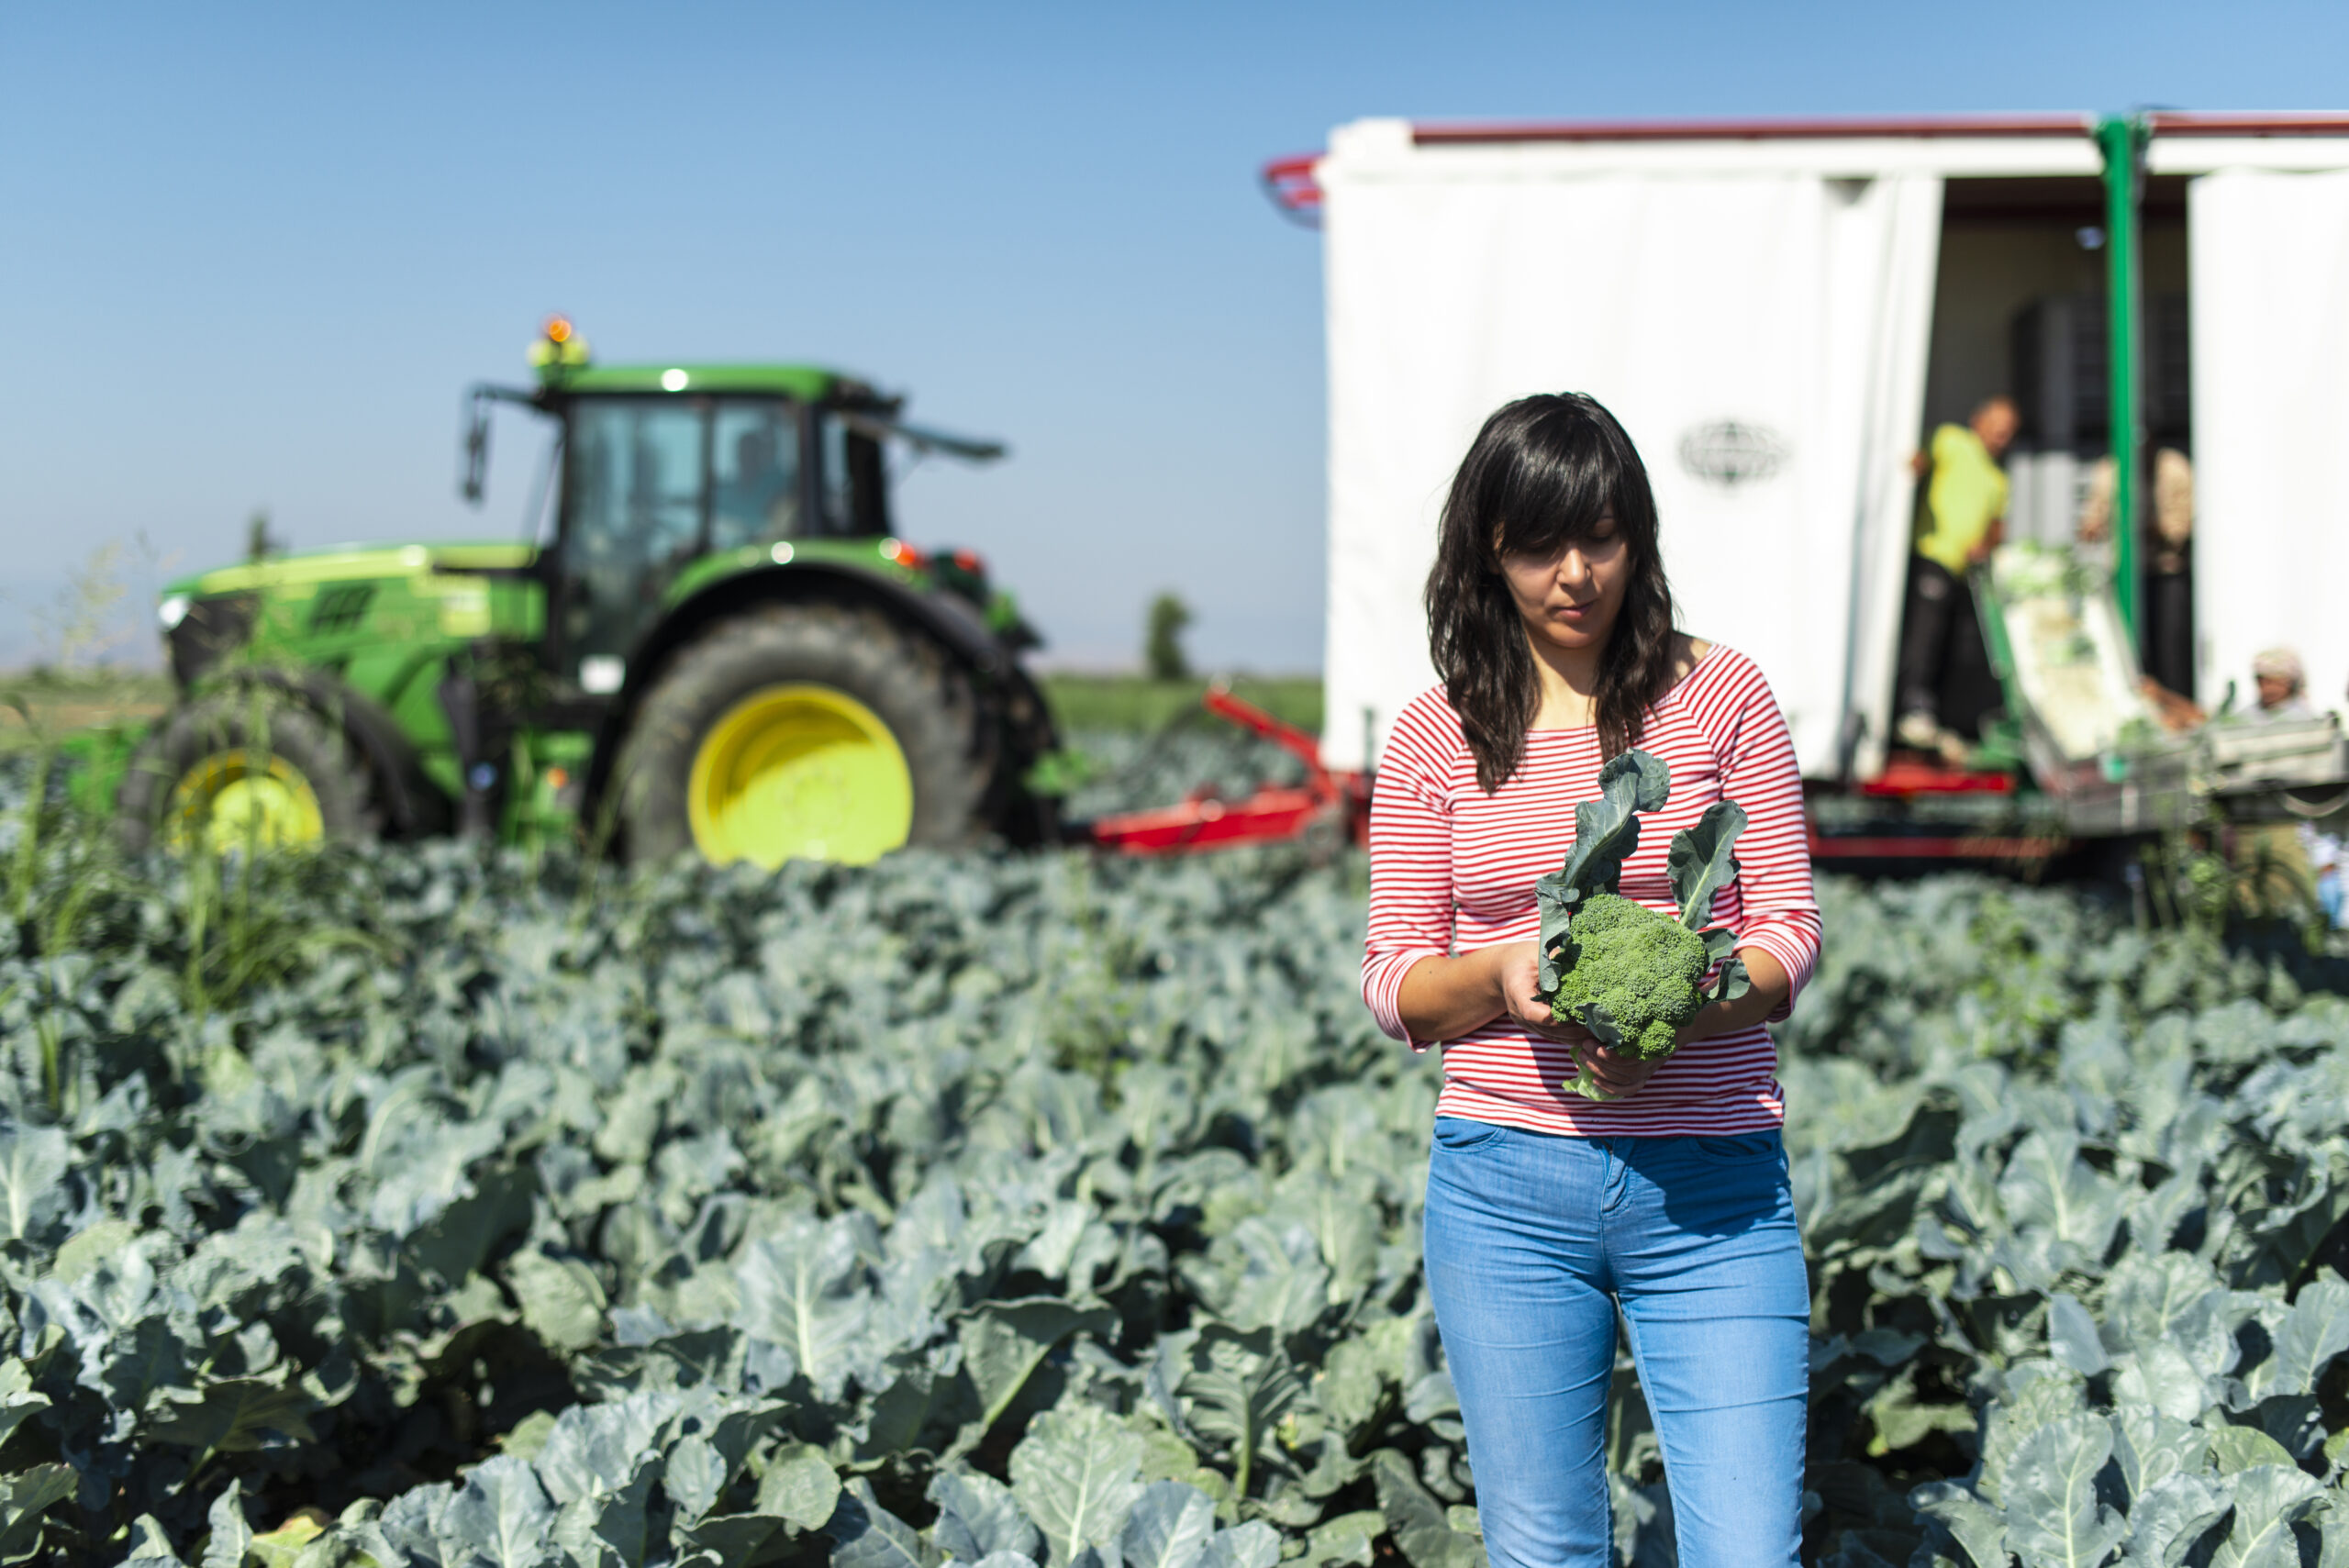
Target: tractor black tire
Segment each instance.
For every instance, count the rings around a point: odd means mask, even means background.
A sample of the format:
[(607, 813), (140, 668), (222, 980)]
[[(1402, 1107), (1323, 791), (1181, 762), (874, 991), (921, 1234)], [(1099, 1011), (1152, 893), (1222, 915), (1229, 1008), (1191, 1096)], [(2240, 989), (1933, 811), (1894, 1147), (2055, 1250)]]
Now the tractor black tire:
[(974, 843), (988, 828), (982, 808), (996, 761), (997, 729), (965, 671), (939, 643), (873, 607), (792, 600), (760, 606), (718, 622), (671, 657), (638, 706), (613, 774), (622, 848), (631, 862), (662, 861), (696, 849), (688, 815), (689, 781), (697, 751), (711, 727), (745, 697), (769, 685), (796, 684), (830, 687), (858, 701), (882, 720), (902, 751), (913, 784), (909, 846), (952, 847)]
[(316, 799), (326, 841), (373, 842), (383, 832), (383, 817), (372, 773), (357, 750), (339, 729), (310, 707), (276, 693), (241, 689), (217, 692), (184, 703), (170, 712), (133, 753), (117, 794), (115, 819), (117, 840), (128, 853), (142, 853), (162, 842), (177, 784), (205, 758), (224, 752), (264, 750), (301, 776)]
[(982, 809), (988, 826), (1010, 847), (1024, 849), (1060, 844), (1065, 838), (1056, 797), (1035, 794), (1027, 785), (1035, 766), (1061, 745), (1049, 704), (1031, 677), (1016, 665), (999, 676), (993, 695), (1003, 738), (994, 773)]

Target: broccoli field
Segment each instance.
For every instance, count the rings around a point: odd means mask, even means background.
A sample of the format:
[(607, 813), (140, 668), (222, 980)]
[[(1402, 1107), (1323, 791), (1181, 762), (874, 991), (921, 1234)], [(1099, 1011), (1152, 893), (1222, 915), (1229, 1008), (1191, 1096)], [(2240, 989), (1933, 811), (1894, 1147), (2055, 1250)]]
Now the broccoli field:
[[(872, 868), (629, 873), (452, 846), (119, 865), (62, 806), (33, 806), (24, 768), (0, 781), (0, 1562), (471, 1567), (836, 1562), (843, 1568), (1308, 1568), (1337, 1563), (1478, 1568), (1471, 1472), (1420, 1276), (1418, 1225), (1437, 1067), (1380, 1037), (1356, 995), (1364, 865), (1278, 851), (1150, 864), (1060, 855), (896, 855)], [(1848, 1566), (2349, 1562), (2349, 1013), (2342, 972), (2291, 942), (2149, 930), (2079, 894), (1945, 878), (1826, 888), (1826, 966), (1782, 1034), (1793, 1165), (1816, 1287), (1807, 1555)], [(1625, 1357), (1609, 1443), (1620, 1560), (1673, 1561), (1662, 1463)]]

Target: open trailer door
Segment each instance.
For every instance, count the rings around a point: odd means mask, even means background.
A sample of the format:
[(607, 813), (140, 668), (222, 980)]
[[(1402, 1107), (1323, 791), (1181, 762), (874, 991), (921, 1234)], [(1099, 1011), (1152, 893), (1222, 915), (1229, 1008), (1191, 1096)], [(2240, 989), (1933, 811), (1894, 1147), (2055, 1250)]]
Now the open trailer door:
[(1330, 402), (1330, 519), (1325, 755), (1334, 766), (1364, 766), (1398, 708), (1431, 683), (1419, 604), (1446, 484), (1482, 419), (1505, 401), (1538, 391), (1586, 390), (1609, 404), (1641, 447), (1665, 520), (1666, 562), (1685, 627), (1748, 653), (1770, 674), (1807, 777), (1874, 772), (1887, 730), (1913, 484), (1904, 465), (1920, 419), (1940, 216), (1940, 175), (1873, 149), (1839, 154), (1828, 145), (1517, 141), (1370, 120), (1341, 128), (1316, 169), (1326, 239)]
[[(2188, 192), (2191, 264), (2197, 510), (2196, 576), (2200, 695), (2214, 706), (2232, 682), (2240, 705), (2249, 702), (2252, 659), (2261, 649), (2283, 643), (2298, 650), (2307, 668), (2310, 701), (2320, 708), (2340, 706), (2349, 676), (2349, 170), (2297, 172), (2237, 164), (2193, 179)], [(2349, 140), (2333, 141), (2334, 157), (2349, 156)]]

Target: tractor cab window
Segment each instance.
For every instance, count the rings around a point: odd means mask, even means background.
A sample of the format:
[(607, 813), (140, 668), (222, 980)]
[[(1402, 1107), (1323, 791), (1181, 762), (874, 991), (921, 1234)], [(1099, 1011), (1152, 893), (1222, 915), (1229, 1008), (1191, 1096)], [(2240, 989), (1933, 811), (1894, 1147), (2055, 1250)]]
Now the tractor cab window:
[(667, 584), (699, 550), (707, 491), (708, 425), (706, 404), (672, 398), (594, 397), (578, 400), (570, 416), (562, 551), (569, 584), (564, 595), (564, 637), (576, 655), (627, 655), (643, 628), (656, 618)]
[(773, 400), (721, 401), (713, 417), (710, 549), (719, 551), (800, 534), (800, 436), (796, 405)]
[(825, 532), (850, 537), (875, 537), (891, 532), (887, 500), (887, 479), (883, 444), (872, 436), (849, 426), (837, 413), (828, 413), (821, 422), (820, 460), (821, 481), (820, 489)]

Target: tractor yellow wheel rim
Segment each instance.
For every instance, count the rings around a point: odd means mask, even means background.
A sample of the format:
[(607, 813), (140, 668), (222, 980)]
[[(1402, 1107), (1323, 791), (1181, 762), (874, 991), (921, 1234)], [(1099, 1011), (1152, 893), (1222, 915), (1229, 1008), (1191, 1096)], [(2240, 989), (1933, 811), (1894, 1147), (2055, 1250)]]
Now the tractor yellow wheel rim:
[(869, 707), (836, 689), (814, 684), (780, 684), (758, 690), (733, 705), (707, 731), (696, 749), (688, 781), (687, 811), (694, 840), (705, 858), (718, 864), (744, 859), (769, 870), (794, 857), (864, 864), (907, 841), (912, 821), (914, 786), (904, 751), (886, 725)]
[(166, 838), (175, 849), (197, 841), (215, 853), (245, 847), (274, 849), (316, 844), (325, 838), (322, 811), (314, 788), (301, 772), (279, 755), (259, 755), (241, 749), (208, 754), (188, 769), (175, 784), (167, 809)]

